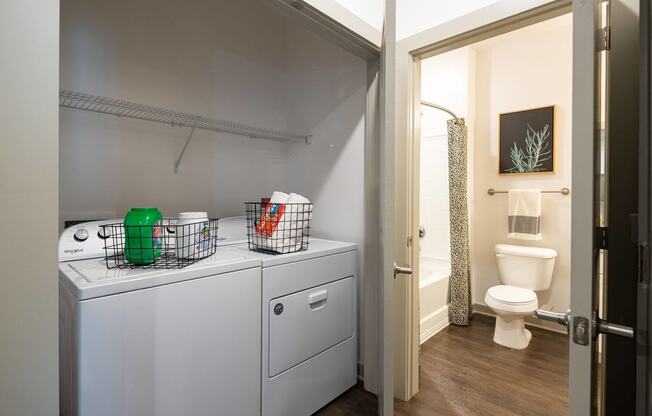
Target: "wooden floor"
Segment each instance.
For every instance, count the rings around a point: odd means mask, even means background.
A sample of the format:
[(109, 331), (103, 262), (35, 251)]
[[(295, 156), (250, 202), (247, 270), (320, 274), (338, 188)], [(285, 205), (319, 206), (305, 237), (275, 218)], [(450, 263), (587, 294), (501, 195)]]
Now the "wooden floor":
[[(401, 416), (539, 416), (567, 415), (568, 353), (567, 336), (531, 328), (533, 338), (528, 348), (520, 351), (505, 348), (493, 343), (494, 319), (481, 315), (475, 315), (469, 327), (449, 326), (423, 344), (421, 349), (420, 392), (408, 402), (395, 401), (395, 414)], [(376, 415), (376, 397), (365, 391), (358, 385), (319, 412), (319, 416), (342, 415)]]

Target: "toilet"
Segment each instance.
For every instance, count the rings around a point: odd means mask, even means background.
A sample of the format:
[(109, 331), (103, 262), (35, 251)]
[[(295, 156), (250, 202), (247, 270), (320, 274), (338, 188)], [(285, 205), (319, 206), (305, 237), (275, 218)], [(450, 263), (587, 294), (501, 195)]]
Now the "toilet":
[(496, 325), (493, 339), (497, 344), (514, 349), (523, 349), (527, 347), (532, 337), (530, 331), (525, 328), (524, 318), (533, 314), (538, 307), (538, 300), (535, 292), (549, 289), (557, 253), (554, 249), (501, 244), (497, 244), (495, 249), (500, 285), (489, 288), (485, 297), (485, 302), (496, 315)]

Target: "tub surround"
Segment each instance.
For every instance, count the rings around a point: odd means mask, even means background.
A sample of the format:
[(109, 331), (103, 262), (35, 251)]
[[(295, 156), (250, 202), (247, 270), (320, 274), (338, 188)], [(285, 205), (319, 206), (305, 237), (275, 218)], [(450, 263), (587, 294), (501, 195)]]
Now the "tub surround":
[(420, 296), (420, 343), (423, 343), (440, 331), (449, 325), (449, 292), (450, 262), (446, 260), (424, 256), (420, 256), (420, 274), (419, 278)]

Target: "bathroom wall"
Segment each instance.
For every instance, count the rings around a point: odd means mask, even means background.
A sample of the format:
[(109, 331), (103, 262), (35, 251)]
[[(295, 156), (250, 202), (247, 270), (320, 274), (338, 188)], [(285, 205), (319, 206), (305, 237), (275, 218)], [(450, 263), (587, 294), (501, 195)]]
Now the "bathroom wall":
[[(420, 255), (450, 261), (450, 241), (447, 237), (450, 233), (449, 215), (447, 121), (453, 117), (445, 112), (425, 106), (421, 106), (420, 193), (420, 224), (426, 228), (426, 236), (420, 241)], [(465, 118), (468, 126), (471, 121), (468, 115), (475, 109), (470, 107), (472, 96), (472, 78), (474, 62), (474, 52), (469, 48), (462, 48), (421, 61), (421, 99), (447, 107), (459, 117)]]
[[(496, 243), (504, 243), (550, 247), (559, 253), (550, 290), (538, 294), (540, 306), (557, 311), (565, 311), (570, 304), (570, 264), (571, 198), (557, 194), (543, 194), (542, 199), (542, 241), (534, 242), (507, 239), (507, 199), (505, 194), (487, 195), (487, 189), (506, 190), (512, 188), (539, 188), (545, 190), (557, 190), (571, 185), (571, 94), (572, 90), (571, 15), (567, 15), (494, 38), (473, 46), (476, 52), (474, 158), (474, 201), (472, 274), (474, 303), (483, 304), (487, 288), (499, 283), (493, 248)], [(505, 112), (540, 107), (555, 104), (555, 174), (498, 175), (498, 115)]]

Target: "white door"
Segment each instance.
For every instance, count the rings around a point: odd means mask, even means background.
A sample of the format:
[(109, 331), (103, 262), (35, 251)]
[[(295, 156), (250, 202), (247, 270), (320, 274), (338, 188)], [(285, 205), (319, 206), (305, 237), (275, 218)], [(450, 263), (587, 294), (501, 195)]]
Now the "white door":
[(395, 257), (394, 242), (394, 152), (396, 132), (395, 127), (396, 93), (395, 86), (396, 44), (396, 0), (385, 0), (385, 20), (381, 50), (379, 86), (380, 91), (379, 104), (380, 108), (379, 195), (379, 266), (379, 313), (378, 318), (379, 338), (378, 368), (379, 372), (378, 399), (378, 415), (389, 416), (394, 414), (393, 404), (394, 398), (394, 352), (393, 348), (394, 338), (394, 302), (393, 297), (394, 287), (394, 261)]

